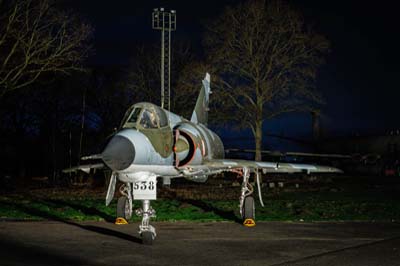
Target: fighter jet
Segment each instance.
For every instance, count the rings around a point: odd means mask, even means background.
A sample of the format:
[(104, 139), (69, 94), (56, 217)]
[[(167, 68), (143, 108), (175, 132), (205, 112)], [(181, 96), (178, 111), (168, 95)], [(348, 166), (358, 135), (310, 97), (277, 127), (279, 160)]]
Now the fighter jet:
[(156, 212), (151, 206), (151, 201), (157, 199), (157, 177), (161, 178), (164, 184), (169, 184), (172, 178), (184, 178), (197, 182), (205, 182), (209, 176), (224, 172), (231, 172), (238, 173), (242, 179), (239, 201), (239, 210), (245, 226), (254, 226), (255, 209), (253, 194), (253, 186), (249, 181), (252, 173), (259, 189), (259, 170), (265, 173), (293, 173), (297, 172), (318, 173), (336, 173), (342, 171), (332, 167), (311, 165), (224, 159), (224, 146), (218, 135), (207, 128), (209, 99), (211, 93), (210, 82), (210, 76), (208, 72), (202, 82), (202, 86), (193, 112), (190, 120), (185, 119), (154, 104), (143, 102), (132, 105), (127, 111), (116, 134), (110, 140), (101, 154), (86, 157), (82, 159), (101, 159), (103, 163), (86, 166), (80, 166), (79, 169), (84, 170), (91, 168), (109, 167), (112, 171), (106, 198), (106, 205), (110, 204), (114, 196), (117, 179), (123, 184), (119, 189), (122, 195), (118, 200), (116, 224), (126, 224), (133, 214), (133, 200), (140, 200), (143, 206), (135, 211), (136, 215), (141, 216), (142, 220), (139, 226), (139, 233), (144, 244), (152, 244), (156, 237), (156, 230), (150, 223), (150, 219), (155, 216)]

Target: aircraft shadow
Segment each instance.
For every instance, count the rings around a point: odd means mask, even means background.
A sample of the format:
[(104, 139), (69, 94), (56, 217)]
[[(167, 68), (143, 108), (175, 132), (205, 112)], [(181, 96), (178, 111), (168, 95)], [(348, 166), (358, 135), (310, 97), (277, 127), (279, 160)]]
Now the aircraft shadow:
[(98, 216), (102, 218), (106, 221), (112, 223), (113, 223), (115, 219), (116, 218), (112, 216), (100, 211), (97, 209), (93, 207), (89, 207), (82, 205), (65, 201), (58, 199), (53, 199), (49, 200), (41, 200), (46, 203), (46, 202), (57, 205), (63, 206), (67, 206), (79, 211), (80, 211), (86, 215), (94, 215)]
[(82, 258), (76, 257), (61, 253), (48, 247), (46, 248), (34, 246), (21, 242), (18, 242), (5, 236), (0, 236), (0, 261), (2, 265), (29, 265), (33, 266), (40, 265), (56, 265), (61, 266), (78, 265), (97, 265), (93, 263)]
[(187, 199), (177, 198), (179, 201), (190, 204), (199, 208), (206, 212), (213, 212), (220, 217), (224, 219), (232, 221), (236, 223), (242, 224), (242, 220), (240, 219), (236, 216), (234, 211), (228, 211), (222, 210), (203, 201), (199, 200)]
[(142, 243), (141, 239), (134, 236), (117, 231), (102, 227), (90, 225), (84, 225), (68, 220), (63, 219), (57, 216), (33, 207), (28, 207), (18, 203), (0, 202), (3, 204), (22, 211), (28, 214), (39, 217), (49, 220), (60, 222), (73, 226), (86, 230), (105, 235), (119, 238), (125, 240), (137, 243)]

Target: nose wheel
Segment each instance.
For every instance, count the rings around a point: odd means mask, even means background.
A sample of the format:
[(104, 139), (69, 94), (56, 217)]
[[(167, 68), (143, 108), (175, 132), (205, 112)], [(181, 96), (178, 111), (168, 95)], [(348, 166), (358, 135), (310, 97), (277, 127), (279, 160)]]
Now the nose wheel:
[(145, 245), (152, 245), (154, 240), (155, 240), (155, 234), (151, 233), (153, 232), (148, 231), (144, 231), (141, 235), (142, 239), (142, 243)]

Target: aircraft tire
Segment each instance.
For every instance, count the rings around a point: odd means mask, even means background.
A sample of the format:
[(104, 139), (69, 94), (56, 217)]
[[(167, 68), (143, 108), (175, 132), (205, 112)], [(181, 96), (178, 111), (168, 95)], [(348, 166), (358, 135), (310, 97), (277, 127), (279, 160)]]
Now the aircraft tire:
[(250, 219), (254, 220), (255, 219), (255, 215), (254, 198), (251, 196), (247, 196), (244, 201), (243, 208), (243, 220)]
[(146, 232), (142, 232), (141, 237), (142, 235), (142, 243), (145, 245), (152, 245), (154, 240), (153, 233), (149, 231), (144, 231)]
[(131, 217), (132, 216), (129, 212), (129, 206), (128, 199), (124, 196), (122, 196), (118, 198), (117, 207), (117, 218), (123, 218), (128, 221)]

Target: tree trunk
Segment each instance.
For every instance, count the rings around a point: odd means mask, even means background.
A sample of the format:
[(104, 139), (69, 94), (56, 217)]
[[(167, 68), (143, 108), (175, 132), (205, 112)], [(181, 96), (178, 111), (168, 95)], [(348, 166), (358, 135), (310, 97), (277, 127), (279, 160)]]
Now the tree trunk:
[(256, 148), (255, 155), (255, 161), (261, 161), (262, 159), (261, 155), (262, 143), (262, 120), (260, 121), (261, 120), (257, 121), (256, 120), (255, 131), (255, 144)]

